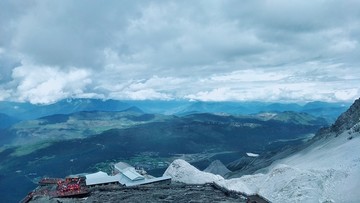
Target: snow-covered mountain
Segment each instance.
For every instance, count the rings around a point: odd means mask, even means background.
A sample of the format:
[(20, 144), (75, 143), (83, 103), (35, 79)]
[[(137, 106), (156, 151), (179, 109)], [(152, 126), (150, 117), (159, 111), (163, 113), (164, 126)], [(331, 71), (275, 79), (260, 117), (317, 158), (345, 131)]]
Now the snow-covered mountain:
[(350, 108), (350, 109), (340, 116), (333, 126), (327, 129), (322, 130), (308, 147), (286, 158), (277, 161), (267, 168), (264, 173), (259, 173), (252, 175), (248, 175), (232, 179), (216, 179), (213, 174), (202, 172), (193, 167), (190, 167), (188, 163), (178, 160), (171, 164), (165, 174), (172, 176), (174, 180), (182, 182), (193, 183), (215, 182), (229, 189), (238, 191), (249, 194), (257, 193), (265, 197), (273, 202), (345, 202), (349, 203), (354, 202), (360, 202), (360, 195), (359, 191), (360, 187), (360, 98)]

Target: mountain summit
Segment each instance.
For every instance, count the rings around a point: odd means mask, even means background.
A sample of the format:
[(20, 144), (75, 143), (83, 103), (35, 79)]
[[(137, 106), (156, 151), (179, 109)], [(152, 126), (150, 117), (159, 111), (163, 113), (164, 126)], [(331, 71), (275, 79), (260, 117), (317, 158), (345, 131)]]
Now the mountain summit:
[(342, 131), (348, 130), (353, 127), (360, 122), (360, 98), (356, 100), (347, 111), (340, 115), (338, 119), (336, 121), (331, 127), (332, 132), (339, 133), (344, 132)]
[(359, 132), (360, 128), (360, 127), (356, 127), (360, 121), (360, 98), (356, 100), (355, 101), (346, 112), (342, 113), (335, 122), (334, 124), (327, 128), (322, 129), (318, 132), (316, 137), (321, 137), (322, 135), (329, 136), (335, 134), (336, 136), (347, 130), (349, 130), (354, 127), (353, 131), (355, 132)]

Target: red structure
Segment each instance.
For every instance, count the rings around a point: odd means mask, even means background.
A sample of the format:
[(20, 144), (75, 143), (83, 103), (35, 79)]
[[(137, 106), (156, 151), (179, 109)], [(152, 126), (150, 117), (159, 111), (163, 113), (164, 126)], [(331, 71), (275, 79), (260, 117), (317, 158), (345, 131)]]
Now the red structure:
[(52, 196), (57, 197), (74, 197), (87, 196), (89, 193), (89, 191), (83, 182), (81, 178), (66, 178), (68, 179), (58, 181), (57, 184), (56, 194)]
[(35, 196), (47, 196), (61, 198), (69, 197), (67, 198), (76, 197), (81, 197), (88, 196), (90, 192), (87, 187), (84, 181), (84, 179), (77, 177), (73, 178), (68, 178), (64, 179), (58, 178), (44, 178), (39, 181), (39, 184), (41, 187), (29, 193), (28, 194), (21, 202), (23, 203), (27, 203), (31, 201), (31, 199)]

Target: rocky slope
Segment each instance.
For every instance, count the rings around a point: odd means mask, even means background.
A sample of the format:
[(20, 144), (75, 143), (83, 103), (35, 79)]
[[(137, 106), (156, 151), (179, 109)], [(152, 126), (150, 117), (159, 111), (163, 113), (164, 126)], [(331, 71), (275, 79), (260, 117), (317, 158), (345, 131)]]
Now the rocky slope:
[(213, 174), (220, 175), (223, 177), (230, 172), (231, 172), (220, 160), (216, 160), (212, 162), (207, 168), (202, 171), (207, 172), (208, 172)]
[(83, 198), (54, 198), (47, 196), (36, 196), (29, 202), (34, 203), (75, 203), (73, 202), (82, 203), (99, 202), (103, 203), (122, 202), (140, 203), (163, 202), (175, 202), (179, 203), (196, 202), (215, 202), (238, 203), (243, 203), (247, 202), (247, 198), (251, 200), (255, 199), (257, 197), (246, 197), (237, 192), (225, 192), (213, 184), (195, 185), (188, 185), (176, 183), (173, 183), (169, 185), (148, 185), (133, 187), (107, 186), (93, 188), (90, 196)]
[(354, 102), (354, 103), (345, 113), (341, 114), (339, 118), (336, 121), (331, 127), (331, 130), (336, 133), (339, 133), (343, 131), (348, 130), (353, 127), (360, 122), (360, 98)]
[(352, 131), (359, 132), (360, 130), (359, 124), (360, 120), (360, 98), (353, 103), (347, 111), (340, 115), (333, 125), (329, 126), (331, 127), (321, 129), (317, 134), (316, 137), (318, 139), (325, 136), (336, 135), (336, 136), (347, 130), (349, 130), (353, 127)]
[[(201, 182), (209, 182), (213, 181), (228, 189), (242, 192), (248, 194), (256, 193), (261, 195), (273, 202), (354, 202), (360, 202), (360, 193), (357, 192), (360, 187), (360, 134), (359, 130), (360, 122), (360, 100), (358, 99), (350, 108), (338, 118), (334, 125), (327, 129), (323, 129), (309, 146), (290, 156), (274, 163), (264, 172), (232, 179), (214, 179), (213, 175), (203, 172), (198, 171), (182, 161), (177, 160), (175, 163), (170, 165), (167, 175), (173, 176), (173, 180), (184, 182), (190, 179), (192, 183)], [(178, 174), (184, 174), (179, 177)]]

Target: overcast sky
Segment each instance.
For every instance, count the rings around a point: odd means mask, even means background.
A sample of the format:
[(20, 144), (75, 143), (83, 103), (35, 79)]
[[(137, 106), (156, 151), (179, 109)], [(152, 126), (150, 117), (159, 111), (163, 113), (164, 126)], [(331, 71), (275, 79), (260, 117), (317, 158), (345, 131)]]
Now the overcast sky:
[(208, 101), (259, 101), (302, 102), (319, 100), (326, 101), (352, 101), (360, 96), (360, 0), (227, 0), (129, 1), (62, 0), (58, 1), (36, 0), (0, 0), (0, 100), (8, 101), (29, 101), (33, 103), (50, 103), (69, 97), (113, 99), (157, 99), (161, 100), (182, 99)]

